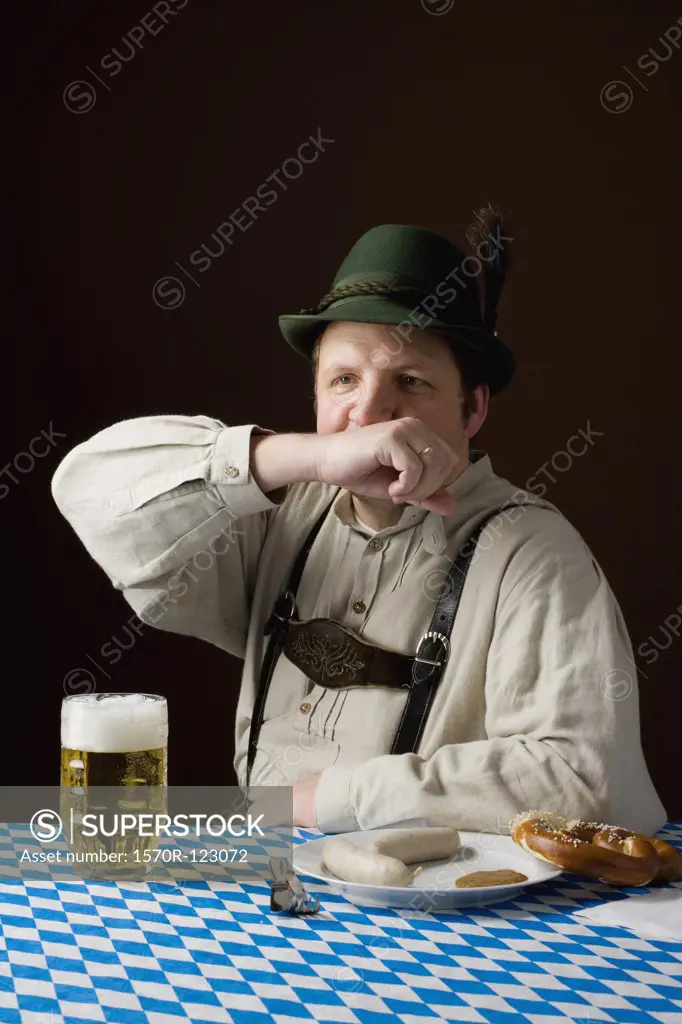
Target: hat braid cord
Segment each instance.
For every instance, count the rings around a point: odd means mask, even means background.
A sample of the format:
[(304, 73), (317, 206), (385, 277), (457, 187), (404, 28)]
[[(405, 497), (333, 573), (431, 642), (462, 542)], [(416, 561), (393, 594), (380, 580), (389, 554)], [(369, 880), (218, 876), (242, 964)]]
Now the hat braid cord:
[(398, 287), (380, 282), (366, 281), (353, 284), (338, 286), (325, 295), (317, 306), (303, 309), (299, 311), (299, 315), (317, 315), (326, 309), (337, 300), (358, 295), (378, 295), (397, 294), (407, 292), (423, 296), (429, 294), (417, 288), (409, 287)]

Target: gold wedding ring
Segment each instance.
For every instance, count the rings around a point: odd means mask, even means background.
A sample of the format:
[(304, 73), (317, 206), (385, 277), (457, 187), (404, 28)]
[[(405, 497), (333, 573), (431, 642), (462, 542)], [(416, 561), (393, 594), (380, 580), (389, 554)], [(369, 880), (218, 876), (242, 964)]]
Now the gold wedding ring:
[(432, 454), (434, 450), (432, 446), (428, 445), (423, 449), (416, 453), (420, 458)]

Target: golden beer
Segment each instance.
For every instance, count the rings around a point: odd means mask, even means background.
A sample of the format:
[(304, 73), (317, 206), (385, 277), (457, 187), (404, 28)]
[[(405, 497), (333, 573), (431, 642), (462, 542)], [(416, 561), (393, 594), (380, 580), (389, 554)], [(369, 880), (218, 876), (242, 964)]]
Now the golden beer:
[(167, 750), (165, 746), (142, 751), (120, 752), (98, 752), (62, 747), (61, 770), (61, 785), (70, 787), (87, 785), (92, 786), (162, 786), (166, 784), (167, 768)]
[[(115, 820), (116, 815), (160, 813), (165, 812), (165, 788), (167, 784), (167, 749), (168, 719), (166, 698), (148, 694), (80, 694), (65, 698), (62, 705), (61, 728), (61, 813), (72, 857), (80, 872), (95, 877), (124, 877), (144, 874), (144, 851), (157, 847), (156, 836), (107, 835), (106, 822)], [(93, 836), (91, 823), (94, 817), (100, 826)]]

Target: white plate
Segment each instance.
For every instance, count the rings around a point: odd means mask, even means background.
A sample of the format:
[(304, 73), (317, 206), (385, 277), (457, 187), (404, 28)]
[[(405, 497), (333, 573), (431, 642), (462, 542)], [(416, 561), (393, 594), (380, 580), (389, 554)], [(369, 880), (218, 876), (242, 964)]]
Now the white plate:
[[(322, 852), (327, 836), (295, 846), (293, 852), (294, 869), (299, 874), (326, 882), (333, 891), (340, 893), (351, 903), (375, 907), (406, 908), (429, 912), (441, 912), (505, 901), (516, 897), (529, 886), (549, 881), (561, 874), (561, 870), (532, 857), (507, 836), (460, 831), (461, 849), (449, 860), (426, 862), (421, 872), (409, 887), (378, 886), (342, 881), (322, 864)], [(455, 888), (456, 879), (471, 871), (510, 869), (526, 874), (528, 880), (507, 885), (465, 889)], [(347, 833), (342, 837), (362, 847), (368, 847), (375, 839), (392, 831), (388, 829), (378, 829), (370, 831)]]

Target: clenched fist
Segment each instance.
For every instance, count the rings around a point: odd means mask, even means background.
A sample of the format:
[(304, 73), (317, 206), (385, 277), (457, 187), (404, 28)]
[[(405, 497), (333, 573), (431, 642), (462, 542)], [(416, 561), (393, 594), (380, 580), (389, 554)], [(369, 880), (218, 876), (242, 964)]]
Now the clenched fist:
[[(417, 505), (441, 515), (452, 515), (455, 506), (454, 499), (443, 488), (455, 475), (458, 457), (448, 444), (417, 418), (404, 417), (399, 419), (346, 430), (321, 437), (322, 443), (318, 460), (317, 479), (328, 484), (344, 487), (361, 496)], [(421, 456), (416, 453), (431, 449)]]

